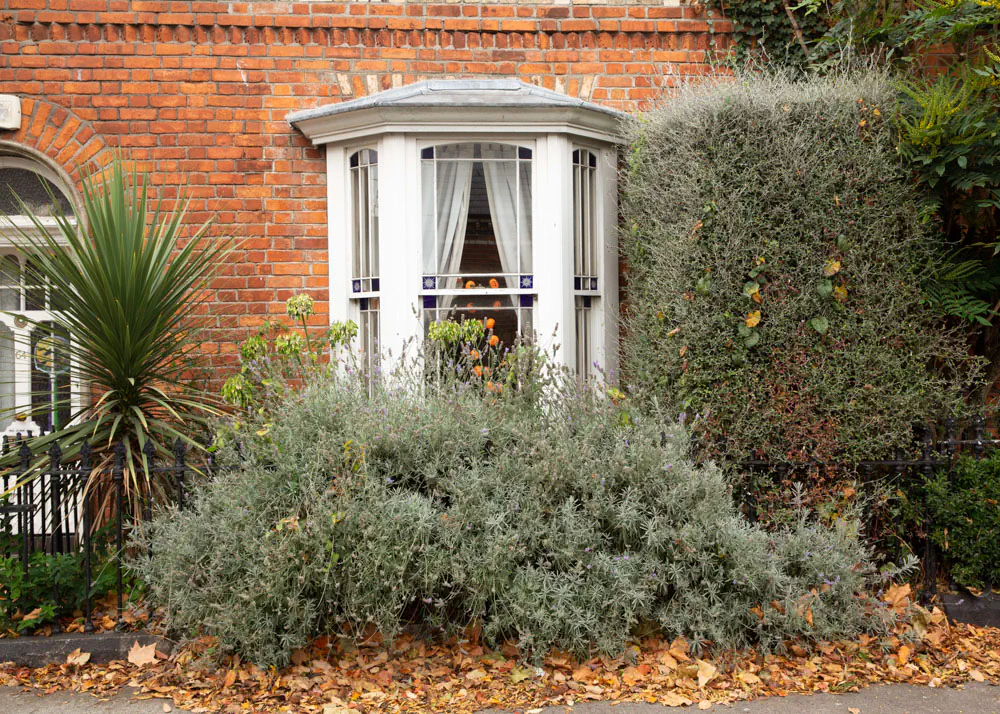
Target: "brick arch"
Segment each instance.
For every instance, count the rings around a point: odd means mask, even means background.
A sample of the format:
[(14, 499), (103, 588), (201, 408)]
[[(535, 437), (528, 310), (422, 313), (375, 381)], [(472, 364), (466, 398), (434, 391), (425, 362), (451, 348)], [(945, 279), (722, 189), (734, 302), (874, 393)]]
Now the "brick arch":
[(101, 156), (107, 146), (88, 121), (82, 119), (65, 107), (39, 98), (22, 98), (21, 103), (22, 118), (20, 128), (15, 131), (0, 131), (0, 146), (6, 146), (27, 156), (44, 162), (63, 176), (68, 187), (78, 196), (82, 167)]

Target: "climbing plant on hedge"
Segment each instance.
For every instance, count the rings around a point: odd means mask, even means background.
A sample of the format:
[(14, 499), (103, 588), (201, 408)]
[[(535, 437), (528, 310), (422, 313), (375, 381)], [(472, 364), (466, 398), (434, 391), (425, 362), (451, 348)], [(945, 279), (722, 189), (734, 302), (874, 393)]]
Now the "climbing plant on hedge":
[(774, 458), (861, 458), (881, 455), (911, 439), (913, 421), (957, 410), (979, 370), (956, 333), (947, 330), (921, 300), (921, 286), (933, 255), (917, 197), (899, 165), (892, 128), (887, 119), (896, 97), (888, 77), (876, 72), (795, 80), (779, 75), (741, 77), (684, 89), (672, 101), (626, 128), (632, 149), (622, 180), (623, 244), (629, 267), (623, 365), (634, 390), (677, 412), (699, 413), (702, 436), (726, 437), (728, 454)]

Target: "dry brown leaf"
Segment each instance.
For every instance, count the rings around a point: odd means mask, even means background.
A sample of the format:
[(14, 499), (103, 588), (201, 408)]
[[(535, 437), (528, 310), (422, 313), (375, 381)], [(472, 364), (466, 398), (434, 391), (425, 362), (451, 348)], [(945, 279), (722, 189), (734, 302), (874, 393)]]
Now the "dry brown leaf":
[(970, 678), (977, 682), (984, 682), (986, 678), (985, 677), (982, 672), (977, 669), (971, 669), (968, 674)]
[(90, 660), (91, 654), (88, 652), (82, 652), (80, 648), (78, 648), (66, 656), (66, 664), (73, 666), (81, 666), (85, 664)]
[(907, 645), (902, 645), (897, 652), (897, 659), (899, 666), (905, 665), (909, 660), (910, 655), (911, 651)]
[(761, 682), (760, 678), (756, 675), (750, 672), (744, 671), (737, 675), (739, 680), (748, 685), (753, 685), (760, 684)]
[(704, 700), (698, 703), (697, 710), (708, 710), (712, 708), (712, 701)]
[(697, 675), (698, 687), (702, 689), (717, 676), (718, 672), (717, 668), (709, 662), (699, 659), (697, 661)]
[(228, 688), (234, 685), (236, 681), (237, 677), (237, 671), (234, 669), (230, 669), (227, 673), (223, 684), (223, 688)]
[(164, 713), (168, 713), (173, 711), (173, 710), (172, 706), (168, 703), (164, 702), (162, 705), (162, 710)]
[(128, 653), (127, 658), (128, 662), (136, 666), (141, 667), (147, 665), (152, 664), (156, 661), (156, 657), (155, 653), (156, 647), (155, 643), (144, 646), (140, 646), (137, 639)]
[(861, 714), (861, 710), (859, 708), (849, 707), (848, 710), (849, 714)]

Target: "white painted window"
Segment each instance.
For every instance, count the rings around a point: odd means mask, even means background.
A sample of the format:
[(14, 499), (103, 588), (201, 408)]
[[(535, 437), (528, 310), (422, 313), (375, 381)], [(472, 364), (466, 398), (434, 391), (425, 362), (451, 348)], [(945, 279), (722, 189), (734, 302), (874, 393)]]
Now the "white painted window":
[(574, 275), (574, 290), (598, 291), (599, 282), (599, 260), (601, 243), (599, 232), (600, 225), (597, 216), (597, 156), (587, 149), (575, 149), (573, 153), (573, 187)]
[(594, 325), (594, 316), (599, 308), (600, 298), (600, 259), (604, 246), (601, 221), (598, 210), (598, 162), (596, 153), (586, 148), (577, 148), (572, 151), (573, 241), (574, 268), (572, 282), (575, 307), (575, 329), (576, 373), (584, 380), (593, 374), (595, 353), (594, 338), (596, 331)]
[(532, 267), (532, 148), (490, 141), (431, 145), (421, 150), (422, 240), (422, 304), (425, 329), (433, 321), (474, 319), (483, 320), (504, 345), (511, 345), (519, 334), (531, 333), (534, 298), (534, 277)]
[(592, 374), (593, 346), (592, 327), (594, 300), (591, 296), (583, 295), (576, 295), (575, 300), (576, 367), (576, 372), (579, 378), (586, 379)]
[(349, 161), (351, 209), (352, 251), (351, 293), (356, 312), (360, 335), (360, 357), (362, 366), (368, 374), (374, 374), (378, 361), (380, 338), (379, 309), (380, 305), (379, 250), (378, 155), (376, 150), (367, 147), (351, 154)]
[[(557, 362), (572, 369), (576, 365), (575, 300), (580, 294), (591, 298), (588, 357), (610, 373), (617, 359), (616, 173), (613, 166), (622, 115), (611, 109), (512, 79), (432, 80), (292, 113), (287, 120), (316, 145), (326, 147), (331, 320), (359, 320), (361, 298), (378, 298), (378, 330), (385, 367), (418, 345), (431, 321), (474, 319), (493, 325), (494, 336), (508, 344), (520, 334), (533, 340)], [(365, 193), (379, 193), (378, 224), (365, 233), (373, 208)], [(377, 150), (377, 186), (372, 181)], [(371, 149), (370, 159), (358, 152)], [(367, 184), (362, 168), (368, 165)]]
[(11, 238), (19, 234), (11, 224), (26, 232), (37, 232), (37, 228), (22, 208), (25, 204), (46, 228), (57, 234), (55, 219), (57, 213), (72, 216), (72, 205), (63, 190), (58, 176), (49, 168), (26, 157), (0, 155), (0, 214), (8, 218), (0, 223), (0, 234), (5, 238), (0, 244), (0, 432), (9, 435), (48, 432), (66, 426), (81, 401), (79, 385), (72, 379), (69, 336), (58, 332), (50, 318), (59, 308), (59, 298), (39, 276), (29, 261), (14, 248)]

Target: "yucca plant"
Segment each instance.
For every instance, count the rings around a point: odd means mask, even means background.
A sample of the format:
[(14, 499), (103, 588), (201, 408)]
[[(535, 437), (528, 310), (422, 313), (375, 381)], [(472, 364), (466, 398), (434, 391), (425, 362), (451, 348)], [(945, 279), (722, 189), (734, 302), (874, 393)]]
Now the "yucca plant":
[[(57, 442), (66, 461), (75, 458), (86, 441), (98, 457), (92, 478), (107, 474), (118, 442), (124, 444), (124, 476), (129, 497), (157, 493), (157, 485), (148, 481), (147, 452), (166, 457), (177, 439), (195, 449), (201, 448), (196, 437), (219, 412), (220, 400), (197, 384), (199, 353), (195, 335), (205, 324), (198, 307), (205, 301), (205, 289), (231, 248), (231, 240), (209, 236), (210, 222), (192, 229), (184, 222), (189, 201), (180, 198), (170, 210), (148, 196), (149, 176), (119, 154), (105, 166), (84, 171), (82, 213), (73, 217), (57, 212), (54, 225), (42, 221), (18, 198), (20, 211), (31, 219), (35, 230), (15, 230), (14, 241), (52, 292), (53, 312), (44, 325), (28, 320), (35, 328), (70, 337), (62, 343), (77, 379), (91, 392), (81, 408), (58, 402), (58, 395), (52, 396), (53, 411), (72, 409), (70, 423), (58, 431), (31, 439), (28, 445), (38, 457), (31, 472), (43, 470), (48, 449)], [(0, 459), (0, 466), (16, 463), (16, 452)]]

